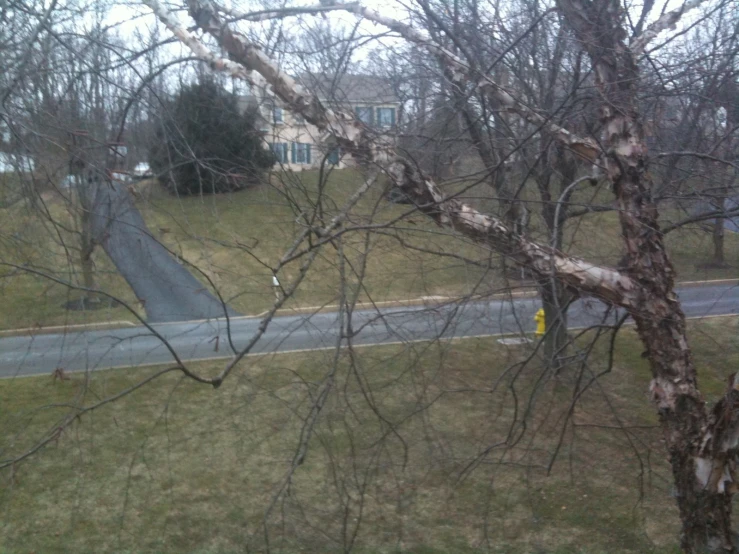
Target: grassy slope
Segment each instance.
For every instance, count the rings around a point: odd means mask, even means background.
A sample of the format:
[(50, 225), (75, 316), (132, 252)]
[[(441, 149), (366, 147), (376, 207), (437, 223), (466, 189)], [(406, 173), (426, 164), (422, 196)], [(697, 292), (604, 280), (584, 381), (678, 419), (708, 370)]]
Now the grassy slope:
[[(563, 553), (676, 552), (677, 514), (670, 492), (670, 474), (647, 393), (649, 374), (632, 330), (626, 330), (617, 343), (616, 367), (582, 397), (550, 477), (546, 471), (571, 394), (571, 377), (539, 387), (526, 438), (505, 453), (496, 449), (460, 482), (458, 477), (466, 462), (505, 435), (512, 412), (508, 388), (486, 392), (503, 370), (525, 354), (487, 339), (471, 339), (444, 345), (420, 343), (405, 351), (393, 346), (358, 350), (354, 373), (344, 355), (305, 461), (295, 474), (288, 498), (277, 504), (269, 523), (272, 550), (283, 552), (341, 552), (344, 523), (350, 533), (361, 516), (357, 552), (478, 552), (487, 545), (492, 552), (558, 552)], [(82, 418), (54, 444), (13, 471), (0, 471), (0, 552), (243, 552), (247, 540), (254, 552), (264, 550), (262, 523), (265, 509), (290, 464), (312, 394), (331, 366), (331, 351), (249, 358), (219, 391), (171, 376)], [(0, 381), (0, 458), (21, 451), (65, 413), (60, 403), (88, 404), (121, 390), (154, 370), (145, 368), (128, 371), (107, 371), (62, 382), (45, 377)], [(690, 332), (707, 400), (714, 400), (723, 388), (725, 375), (739, 360), (735, 317), (691, 322)], [(540, 374), (533, 366), (517, 378), (518, 399), (525, 399)], [(218, 370), (220, 362), (197, 366), (204, 374)], [(360, 513), (359, 490), (366, 492)], [(57, 408), (38, 409), (55, 401)], [(361, 390), (372, 390), (371, 401)]]
[[(212, 280), (234, 307), (244, 313), (259, 313), (270, 307), (274, 300), (270, 268), (274, 267), (304, 227), (298, 215), (317, 199), (317, 173), (304, 172), (300, 186), (289, 180), (255, 187), (237, 194), (183, 198), (172, 197), (157, 187), (138, 204), (153, 234), (178, 255), (199, 268)], [(427, 295), (468, 293), (484, 281), (484, 291), (499, 285), (494, 271), (451, 258), (405, 249), (399, 246), (397, 235), (413, 246), (494, 263), (487, 251), (432, 225), (422, 217), (414, 216), (412, 223), (403, 223), (388, 231), (374, 232), (368, 241), (366, 231), (346, 234), (344, 248), (353, 264), (346, 271), (367, 272), (362, 298), (376, 301), (411, 298)], [(65, 313), (60, 307), (67, 299), (79, 295), (35, 277), (14, 277), (3, 279), (3, 296), (7, 297), (7, 308), (0, 317), (0, 328), (32, 326), (42, 322), (46, 325), (132, 318), (123, 308), (84, 313)], [(26, 242), (22, 243), (10, 232), (0, 236), (0, 253), (15, 262), (31, 260), (44, 267), (76, 269), (76, 259), (48, 238), (52, 233), (25, 209), (15, 209), (8, 229), (21, 233)], [(287, 306), (313, 306), (336, 302), (338, 295), (337, 255), (333, 245), (325, 245), (296, 296)], [(382, 201), (379, 186), (359, 203), (352, 215), (352, 224), (382, 223), (399, 216), (408, 209)], [(324, 195), (326, 217), (330, 218), (356, 188), (361, 177), (350, 170), (333, 174)], [(115, 274), (104, 252), (97, 251), (96, 262), (101, 274), (100, 287), (139, 308), (128, 287)], [(280, 278), (285, 286), (296, 276), (301, 259), (281, 271)], [(64, 206), (50, 202), (54, 217), (64, 217)], [(63, 235), (66, 241), (73, 243), (71, 236)], [(366, 269), (361, 263), (366, 256)]]
[[(172, 248), (207, 272), (229, 298), (241, 294), (231, 302), (236, 308), (246, 313), (258, 313), (268, 308), (274, 300), (270, 272), (305, 226), (298, 213), (317, 200), (317, 173), (305, 172), (278, 182), (233, 195), (177, 199), (156, 190), (144, 207), (145, 216), (154, 228), (168, 230), (161, 238)], [(346, 272), (361, 272), (366, 253), (366, 275), (362, 299), (379, 301), (439, 294), (462, 294), (471, 291), (484, 274), (489, 287), (498, 283), (493, 271), (478, 268), (460, 261), (402, 248), (393, 235), (399, 235), (413, 246), (483, 260), (490, 256), (486, 250), (433, 225), (416, 215), (410, 224), (403, 220), (393, 228), (375, 230), (366, 244), (367, 233), (362, 231), (345, 234), (343, 247), (352, 264)], [(325, 245), (291, 305), (314, 306), (337, 302), (339, 277), (336, 251), (333, 245)], [(401, 216), (409, 207), (392, 205), (381, 200), (381, 186), (377, 185), (353, 210), (350, 223), (380, 225)], [(336, 212), (336, 208), (342, 206), (361, 181), (361, 176), (353, 171), (335, 171), (323, 193), (327, 222)], [(288, 283), (297, 276), (299, 263), (294, 263), (280, 273), (281, 282)]]
[[(157, 189), (138, 203), (154, 235), (180, 256), (201, 268), (238, 310), (251, 314), (263, 312), (274, 301), (270, 270), (305, 226), (298, 214), (317, 200), (317, 173), (308, 171), (231, 195), (175, 198)], [(389, 229), (376, 230), (366, 243), (367, 232), (346, 233), (344, 247), (353, 263), (347, 270), (362, 272), (362, 259), (367, 258), (364, 298), (378, 301), (442, 294), (487, 293), (502, 288), (498, 257), (445, 229), (438, 228), (417, 214)], [(0, 328), (77, 323), (118, 319), (133, 320), (131, 314), (121, 307), (91, 312), (67, 312), (60, 307), (79, 294), (63, 286), (18, 272), (0, 280), (4, 308), (0, 313)], [(15, 263), (30, 263), (53, 270), (64, 280), (78, 281), (76, 255), (68, 248), (75, 243), (69, 234), (51, 228), (26, 209), (17, 206), (3, 212), (4, 224), (0, 234), (0, 257)], [(621, 246), (616, 213), (591, 214), (567, 224), (569, 251), (597, 262), (613, 264), (620, 258)], [(711, 249), (710, 235), (694, 228), (677, 231), (669, 236), (668, 243), (681, 280), (735, 277), (737, 270), (698, 270), (698, 263), (708, 260)], [(333, 245), (325, 245), (295, 298), (287, 306), (334, 304), (338, 293), (337, 257)], [(350, 220), (352, 225), (387, 222), (405, 213), (408, 207), (391, 205), (381, 200), (379, 184), (355, 209)], [(361, 177), (355, 172), (346, 170), (333, 173), (324, 192), (326, 217), (330, 217), (355, 189)], [(96, 252), (100, 286), (142, 312), (129, 288), (114, 270), (103, 251)], [(466, 192), (467, 198), (488, 210), (495, 210), (487, 189), (482, 184)], [(730, 263), (739, 259), (739, 237), (727, 232), (726, 253)], [(47, 209), (55, 218), (64, 218), (64, 205), (51, 197)], [(298, 261), (284, 269), (280, 278), (285, 285), (298, 275)], [(398, 238), (417, 248), (444, 252), (450, 256), (440, 257), (400, 245)], [(593, 192), (585, 190), (574, 201), (588, 202)], [(609, 198), (607, 191), (599, 191), (595, 200)], [(477, 261), (478, 265), (451, 256), (460, 256)], [(533, 218), (534, 233), (541, 224)]]
[[(72, 228), (67, 205), (57, 194), (45, 193), (43, 201), (35, 209), (25, 202), (21, 202), (8, 209), (0, 209), (1, 224), (0, 229), (0, 260), (21, 266), (26, 265), (66, 282), (81, 283), (75, 235), (67, 230)], [(79, 292), (44, 278), (32, 275), (22, 270), (3, 266), (0, 270), (0, 295), (3, 307), (0, 311), (0, 329), (73, 324), (122, 319), (133, 320), (133, 316), (122, 308), (104, 309), (93, 312), (68, 311), (63, 308), (63, 304), (80, 297)], [(98, 283), (101, 289), (115, 295), (142, 313), (131, 290), (102, 251), (98, 250), (94, 257)], [(53, 225), (54, 220), (62, 225)]]

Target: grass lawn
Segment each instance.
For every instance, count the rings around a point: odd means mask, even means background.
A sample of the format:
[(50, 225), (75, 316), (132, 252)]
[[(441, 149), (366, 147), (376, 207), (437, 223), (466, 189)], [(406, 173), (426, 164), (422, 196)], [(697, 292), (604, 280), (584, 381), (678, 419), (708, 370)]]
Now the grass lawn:
[[(77, 244), (73, 233), (66, 232), (70, 219), (64, 203), (58, 197), (49, 196), (40, 208), (45, 215), (38, 215), (40, 211), (24, 202), (15, 205), (11, 208), (0, 211), (3, 223), (0, 229), (0, 262), (30, 267), (62, 281), (77, 284), (82, 282), (78, 261)], [(114, 320), (134, 320), (133, 316), (121, 307), (100, 309), (95, 311), (81, 311), (65, 310), (64, 305), (79, 298), (80, 293), (62, 284), (28, 273), (22, 269), (1, 265), (0, 270), (0, 296), (4, 306), (0, 313), (0, 329), (24, 328), (41, 326), (68, 325)], [(132, 291), (104, 253), (99, 248), (95, 255), (96, 278), (100, 289), (110, 293), (131, 305), (143, 314)], [(61, 222), (64, 228), (52, 225), (51, 220)]]
[[(352, 170), (334, 171), (321, 189), (316, 171), (273, 176), (270, 183), (232, 194), (177, 198), (155, 186), (137, 202), (153, 234), (180, 257), (198, 266), (240, 313), (257, 314), (269, 308), (274, 300), (270, 271), (307, 225), (305, 217), (318, 212), (328, 222), (361, 182), (361, 174)], [(392, 205), (383, 200), (380, 182), (355, 207), (346, 225), (355, 229), (343, 235), (342, 247), (349, 262), (345, 270), (351, 287), (362, 281), (361, 300), (384, 301), (440, 295), (486, 294), (502, 290), (509, 283), (501, 277), (499, 256), (446, 229), (439, 228), (418, 214), (395, 221), (409, 210), (407, 206)], [(3, 268), (0, 290), (5, 305), (0, 315), (0, 329), (119, 320), (135, 320), (122, 306), (84, 312), (66, 311), (62, 305), (80, 295), (64, 286), (19, 270)], [(19, 264), (30, 264), (65, 281), (80, 282), (74, 235), (52, 225), (23, 203), (1, 211), (5, 219), (0, 234), (0, 258)], [(614, 265), (620, 258), (622, 249), (616, 212), (589, 215), (566, 224), (567, 250), (597, 262)], [(669, 234), (668, 244), (681, 280), (711, 279), (737, 276), (737, 267), (719, 270), (698, 269), (700, 264), (710, 259), (711, 236), (694, 226)], [(324, 244), (295, 296), (288, 301), (287, 307), (313, 306), (336, 303), (340, 285), (336, 242)], [(95, 257), (99, 287), (126, 302), (143, 314), (140, 304), (100, 248)], [(467, 199), (487, 210), (497, 210), (486, 185), (477, 185), (464, 194)], [(63, 201), (51, 194), (42, 208), (53, 218), (68, 223), (69, 217)], [(727, 232), (726, 257), (730, 263), (739, 263), (739, 237)], [(303, 258), (284, 266), (279, 278), (285, 286), (297, 277)], [(586, 204), (594, 193), (584, 190), (574, 200)], [(609, 201), (610, 193), (598, 191), (596, 201)], [(532, 223), (534, 236), (541, 225), (534, 216)]]
[[(235, 194), (179, 199), (155, 188), (147, 201), (140, 204), (151, 229), (165, 230), (161, 238), (169, 247), (202, 268), (232, 301), (233, 307), (245, 313), (258, 313), (270, 307), (275, 299), (271, 283), (271, 271), (306, 225), (300, 213), (310, 206), (316, 206), (320, 197), (325, 221), (329, 221), (347, 201), (363, 178), (357, 171), (334, 171), (319, 195), (317, 172), (285, 175), (283, 180)], [(346, 233), (342, 247), (351, 264), (347, 268), (348, 278), (356, 282), (358, 274), (364, 273), (362, 299), (378, 301), (413, 298), (428, 295), (470, 293), (482, 279), (488, 289), (503, 285), (493, 268), (479, 267), (461, 260), (417, 251), (414, 247), (468, 258), (486, 265), (497, 265), (487, 250), (455, 235), (451, 231), (433, 226), (420, 215), (386, 228)], [(340, 284), (337, 251), (332, 243), (323, 247), (295, 297), (287, 306), (313, 306), (336, 303)], [(382, 186), (379, 182), (357, 205), (352, 212), (348, 225), (385, 224), (408, 211), (408, 206), (393, 205), (382, 200)], [(280, 271), (280, 280), (286, 285), (297, 276), (302, 259)], [(403, 239), (410, 248), (403, 248), (397, 238)]]
[[(669, 468), (647, 392), (649, 374), (633, 331), (627, 328), (618, 338), (614, 369), (583, 393), (565, 433), (560, 434), (573, 394), (575, 375), (543, 380), (535, 362), (518, 371), (527, 347), (503, 347), (492, 338), (368, 348), (342, 353), (336, 363), (332, 351), (247, 358), (217, 391), (170, 374), (123, 398), (83, 416), (53, 444), (13, 469), (0, 471), (0, 552), (259, 552), (267, 549), (282, 552), (341, 552), (351, 545), (360, 553), (392, 552), (443, 553), (449, 552), (558, 553), (677, 552), (678, 516), (671, 493)], [(72, 380), (56, 381), (47, 376), (0, 381), (0, 460), (24, 451), (75, 406), (90, 405), (155, 372), (155, 367), (72, 375)], [(690, 334), (706, 399), (714, 401), (739, 362), (736, 317), (690, 322)], [(333, 380), (306, 454), (282, 496), (274, 501), (292, 464), (315, 398), (329, 377)], [(604, 339), (582, 381), (602, 370)], [(220, 370), (223, 361), (193, 365), (205, 375)], [(510, 427), (515, 413), (527, 413), (525, 433), (519, 423)], [(559, 453), (549, 475), (547, 469), (557, 448)], [(513, 390), (519, 403), (514, 413)]]

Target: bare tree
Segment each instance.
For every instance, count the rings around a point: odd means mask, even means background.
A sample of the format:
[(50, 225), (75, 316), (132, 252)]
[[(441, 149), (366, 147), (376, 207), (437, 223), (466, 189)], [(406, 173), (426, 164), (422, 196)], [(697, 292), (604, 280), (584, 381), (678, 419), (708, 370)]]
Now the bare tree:
[[(678, 20), (686, 6), (662, 15), (629, 44), (625, 24), (625, 12), (619, 2), (558, 2), (557, 6), (575, 37), (582, 43), (589, 56), (602, 103), (603, 151), (593, 139), (582, 138), (546, 120), (516, 99), (505, 87), (486, 75), (480, 75), (449, 50), (409, 26), (357, 5), (336, 5), (336, 9), (344, 9), (388, 27), (441, 59), (454, 84), (476, 83), (499, 108), (516, 112), (529, 121), (548, 125), (555, 139), (602, 166), (616, 196), (626, 254), (626, 270), (607, 269), (563, 254), (548, 246), (539, 245), (516, 233), (504, 223), (440, 193), (435, 184), (407, 162), (368, 142), (365, 130), (348, 115), (329, 111), (314, 96), (302, 91), (255, 46), (224, 26), (216, 7), (193, 0), (188, 7), (197, 25), (222, 45), (232, 61), (219, 63), (199, 42), (154, 0), (146, 2), (175, 35), (202, 55), (209, 55), (215, 67), (236, 63), (264, 77), (281, 99), (313, 124), (335, 135), (341, 144), (360, 159), (385, 165), (389, 176), (430, 217), (492, 247), (543, 276), (551, 276), (582, 294), (592, 295), (625, 308), (634, 319), (654, 375), (650, 390), (664, 429), (666, 444), (671, 459), (683, 527), (682, 544), (684, 551), (734, 551), (731, 527), (731, 501), (733, 476), (734, 429), (722, 414), (723, 404), (711, 416), (697, 387), (697, 373), (686, 337), (684, 316), (674, 293), (674, 272), (659, 229), (642, 123), (637, 107), (640, 56), (654, 37)], [(217, 387), (229, 373), (228, 369), (212, 381)], [(730, 389), (725, 404), (734, 392)]]
[[(393, 225), (414, 224), (413, 215), (423, 214), (441, 230), (481, 246), (488, 255), (481, 280), (488, 278), (496, 259), (515, 264), (537, 279), (552, 327), (544, 356), (549, 363), (574, 342), (566, 333), (567, 304), (574, 298), (594, 298), (608, 305), (608, 313), (624, 314), (613, 336), (628, 315), (633, 319), (653, 375), (649, 391), (660, 421), (672, 471), (682, 526), (681, 545), (685, 552), (737, 552), (730, 520), (739, 432), (734, 383), (710, 411), (697, 385), (698, 372), (689, 346), (684, 315), (675, 291), (675, 274), (660, 225), (657, 201), (681, 195), (671, 178), (651, 173), (645, 116), (650, 95), (669, 98), (670, 88), (659, 81), (666, 71), (653, 71), (660, 52), (648, 49), (686, 13), (704, 2), (692, 0), (673, 10), (652, 14), (653, 2), (646, 2), (638, 20), (618, 0), (559, 0), (551, 4), (523, 1), (504, 6), (497, 2), (416, 2), (404, 22), (353, 2), (298, 7), (264, 6), (245, 14), (207, 0), (187, 1), (187, 23), (157, 0), (141, 0), (200, 62), (194, 71), (210, 68), (268, 93), (356, 161), (364, 179), (339, 207), (324, 195), (331, 169), (323, 159), (313, 191), (288, 171), (275, 188), (292, 207), (297, 234), (283, 255), (259, 258), (241, 236), (233, 240), (216, 239), (239, 255), (255, 257), (275, 281), (276, 298), (249, 340), (237, 346), (227, 328), (231, 359), (214, 374), (195, 369), (158, 329), (145, 321), (146, 333), (167, 347), (174, 361), (120, 392), (86, 404), (74, 404), (52, 430), (21, 452), (5, 458), (0, 465), (13, 467), (53, 442), (77, 419), (174, 371), (198, 383), (220, 388), (264, 335), (277, 312), (296, 294), (324, 248), (332, 253), (339, 279), (336, 344), (328, 368), (309, 388), (293, 453), (264, 512), (263, 527), (268, 543), (268, 519), (287, 495), (315, 437), (318, 419), (329, 408), (344, 344), (356, 378), (386, 437), (398, 432), (379, 412), (355, 363), (353, 314), (367, 281), (366, 261), (374, 236), (393, 235)], [(318, 61), (318, 69), (343, 69), (364, 24), (382, 27), (377, 36), (408, 44), (409, 67), (419, 70), (408, 99), (409, 133), (423, 139), (432, 116), (451, 123), (433, 140), (459, 140), (481, 160), (482, 170), (471, 172), (456, 190), (426, 174), (410, 148), (402, 149), (310, 85), (296, 82), (294, 69), (300, 65), (280, 23), (287, 18), (318, 16), (337, 11), (358, 18), (357, 33), (341, 38), (342, 48), (335, 51), (332, 33), (316, 32), (313, 45), (332, 54)], [(579, 215), (608, 210), (618, 212), (623, 256), (618, 268), (567, 254), (565, 224)], [(736, 122), (694, 128), (711, 110), (690, 104), (679, 113), (694, 132), (685, 147), (663, 153), (665, 159), (686, 159), (683, 149), (701, 145), (698, 157), (733, 168), (732, 151), (720, 152), (708, 144), (727, 144)], [(353, 209), (384, 181), (402, 191), (410, 206), (390, 223), (373, 219), (382, 208), (379, 201), (370, 205), (370, 217), (358, 218)], [(359, 525), (350, 518), (361, 506), (365, 484), (359, 479), (357, 502), (345, 493), (341, 538), (346, 552), (353, 547)], [(734, 73), (726, 68), (710, 72), (714, 84), (703, 91), (728, 112)], [(608, 203), (573, 199), (577, 193), (603, 180), (609, 191)], [(526, 413), (495, 444), (507, 449), (517, 444), (526, 427)], [(482, 182), (499, 214), (485, 214), (483, 201), (467, 200)], [(544, 223), (540, 229), (524, 224), (522, 212), (536, 205)], [(690, 25), (697, 26), (730, 2), (710, 2)], [(362, 236), (359, 262), (346, 253), (349, 233)], [(59, 282), (59, 278), (40, 269), (3, 261), (12, 268)], [(118, 189), (119, 208), (135, 207), (126, 190)], [(128, 224), (123, 212), (104, 212), (110, 222)], [(47, 103), (44, 88), (55, 89), (41, 78), (38, 106)], [(461, 253), (435, 251), (437, 255), (468, 262)], [(728, 216), (719, 206), (706, 217), (712, 219)], [(277, 281), (277, 275), (292, 268), (292, 279)], [(728, 197), (727, 184), (720, 183), (720, 197)], [(421, 249), (396, 236), (404, 247)], [(582, 389), (573, 391), (573, 407)], [(432, 401), (418, 405), (420, 414)]]

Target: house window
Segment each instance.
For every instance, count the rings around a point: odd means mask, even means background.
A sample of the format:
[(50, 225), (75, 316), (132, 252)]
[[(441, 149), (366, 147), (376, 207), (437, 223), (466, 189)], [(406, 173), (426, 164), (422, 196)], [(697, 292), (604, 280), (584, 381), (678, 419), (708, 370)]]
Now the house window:
[(358, 119), (367, 125), (372, 125), (374, 122), (373, 114), (374, 110), (372, 107), (356, 107), (356, 115)]
[(395, 108), (377, 108), (377, 125), (380, 127), (393, 127), (395, 124)]
[(334, 165), (338, 165), (341, 158), (341, 154), (338, 146), (332, 148), (328, 153), (327, 158), (327, 162)]
[(273, 152), (277, 161), (282, 164), (288, 163), (288, 143), (271, 143), (269, 146), (271, 151)]
[(311, 164), (311, 144), (305, 143), (292, 143), (292, 163), (303, 164)]
[(275, 107), (274, 109), (273, 107), (273, 122), (276, 124), (281, 124), (284, 122), (283, 117), (283, 112), (282, 108)]

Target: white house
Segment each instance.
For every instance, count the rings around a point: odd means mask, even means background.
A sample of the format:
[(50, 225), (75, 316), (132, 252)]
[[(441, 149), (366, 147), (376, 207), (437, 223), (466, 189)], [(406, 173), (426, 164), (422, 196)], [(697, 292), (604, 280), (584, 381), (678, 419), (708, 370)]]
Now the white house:
[[(260, 123), (266, 141), (282, 166), (292, 170), (300, 170), (319, 167), (323, 160), (340, 168), (350, 166), (354, 163), (351, 157), (321, 140), (321, 135), (315, 127), (307, 123), (302, 117), (287, 110), (281, 103), (264, 95), (241, 97), (240, 102), (244, 109), (253, 106), (258, 107), (261, 117)], [(319, 96), (322, 102), (333, 108), (354, 112), (358, 118), (381, 134), (391, 139), (395, 134), (399, 117), (400, 101), (386, 80), (368, 75), (343, 75), (339, 77), (308, 74), (297, 78), (303, 87)]]

